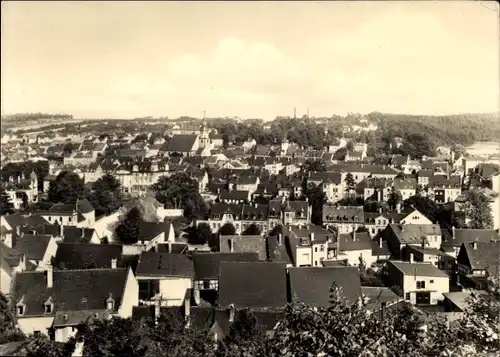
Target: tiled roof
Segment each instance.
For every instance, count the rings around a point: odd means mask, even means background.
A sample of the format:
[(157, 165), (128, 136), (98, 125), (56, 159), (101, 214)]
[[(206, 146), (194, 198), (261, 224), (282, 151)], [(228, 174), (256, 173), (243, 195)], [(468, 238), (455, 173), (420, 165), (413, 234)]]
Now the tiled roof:
[[(18, 302), (23, 301), (26, 305), (24, 316), (54, 316), (57, 311), (76, 310), (104, 310), (106, 301), (111, 296), (115, 302), (115, 312), (120, 308), (128, 273), (128, 269), (91, 269), (87, 270), (53, 270), (53, 288), (47, 288), (46, 273), (42, 271), (17, 273), (14, 288), (14, 293)], [(44, 314), (44, 304), (50, 297), (54, 303), (54, 310), (52, 314)]]
[(159, 243), (157, 246), (157, 251), (163, 253), (170, 253), (181, 254), (186, 252), (187, 250), (187, 246), (189, 246), (185, 243), (176, 242), (174, 243)]
[(136, 276), (177, 277), (181, 277), (190, 278), (194, 277), (194, 266), (193, 261), (184, 254), (165, 253), (153, 252), (143, 252), (140, 257), (136, 272)]
[(400, 271), (405, 275), (410, 276), (414, 276), (414, 275), (418, 277), (422, 276), (431, 277), (441, 277), (448, 278), (448, 275), (430, 263), (414, 263), (399, 261), (389, 261), (388, 263), (393, 265)]
[(195, 280), (214, 280), (219, 278), (219, 269), (222, 262), (257, 262), (259, 258), (258, 252), (236, 252), (232, 253), (222, 252), (220, 253), (196, 253), (191, 256), (194, 264)]
[(471, 243), (475, 241), (480, 242), (489, 242), (492, 240), (500, 240), (500, 236), (497, 230), (489, 229), (457, 229), (452, 230), (451, 234), (451, 238), (448, 237), (442, 244), (444, 246), (452, 246), (459, 247), (463, 243)]
[(339, 251), (345, 251), (366, 250), (370, 250), (372, 246), (371, 239), (367, 232), (355, 232), (353, 233), (347, 233), (339, 234), (338, 237)]
[(319, 267), (302, 267), (298, 268), (290, 268), (289, 272), (290, 276), (290, 288), (292, 294), (296, 294), (298, 299), (307, 305), (319, 307), (329, 306), (330, 292), (333, 282), (342, 289), (342, 295), (351, 302), (355, 302), (361, 295), (361, 286), (359, 274), (357, 268), (353, 267)]
[(325, 205), (323, 208), (323, 221), (326, 222), (351, 223), (364, 223), (364, 215), (363, 206), (333, 206)]
[(24, 254), (28, 260), (42, 261), (43, 259), (49, 243), (52, 238), (52, 235), (38, 235), (26, 234), (20, 238), (16, 240), (14, 248), (19, 252)]
[(181, 153), (186, 152), (191, 152), (197, 139), (197, 135), (174, 135), (161, 151), (168, 152), (177, 152)]
[(109, 313), (101, 310), (88, 310), (66, 311), (60, 311), (56, 312), (54, 320), (52, 326), (55, 328), (69, 326), (77, 326), (88, 321), (88, 320), (96, 318), (102, 318), (106, 319), (109, 317)]
[(91, 228), (82, 228), (71, 226), (65, 226), (63, 229), (63, 239), (65, 243), (89, 243), (95, 232), (95, 229)]
[(234, 190), (228, 191), (230, 190), (222, 190), (219, 194), (220, 199), (223, 200), (238, 200), (242, 201), (245, 200), (249, 200), (250, 196), (249, 191), (244, 191)]
[(219, 305), (224, 308), (229, 307), (232, 303), (237, 308), (261, 308), (284, 307), (287, 303), (287, 288), (286, 265), (282, 263), (254, 262), (222, 262), (220, 266), (219, 283)]
[(500, 263), (500, 240), (495, 242), (477, 242), (476, 244), (477, 246), (475, 250), (473, 246), (474, 243), (464, 243), (461, 248), (459, 254), (460, 259), (462, 255), (464, 250), (469, 262), (470, 266), (473, 270), (487, 270), (491, 274), (498, 274), (498, 270)]
[(293, 257), (290, 255), (284, 242), (284, 238), (280, 245), (280, 243), (277, 236), (267, 236), (267, 252), (269, 260), (273, 262), (279, 262), (293, 265)]
[(122, 253), (122, 246), (117, 244), (98, 244), (76, 243), (68, 243), (59, 243), (57, 251), (53, 261), (54, 267), (61, 269), (67, 269), (71, 270), (76, 269), (86, 269), (111, 268), (111, 263), (112, 259), (120, 260)]
[(139, 230), (139, 241), (150, 241), (160, 235), (160, 234), (169, 232), (170, 226), (171, 223), (167, 222), (141, 222)]
[(368, 302), (364, 307), (370, 311), (376, 311), (381, 309), (382, 303), (386, 303), (388, 305), (398, 302), (401, 298), (393, 292), (390, 288), (384, 287), (374, 287), (362, 286), (361, 291), (363, 296), (369, 298)]
[(389, 226), (392, 230), (399, 241), (404, 244), (419, 244), (423, 242), (421, 241), (429, 236), (441, 236), (441, 230), (439, 224), (424, 225), (426, 224), (410, 224), (406, 225), (394, 224), (390, 224)]
[(225, 253), (231, 253), (231, 245), (234, 252), (241, 253), (249, 252), (252, 253), (258, 253), (259, 259), (263, 261), (267, 259), (266, 242), (265, 236), (257, 235), (242, 235), (230, 236), (220, 235), (219, 240), (219, 247), (220, 252)]

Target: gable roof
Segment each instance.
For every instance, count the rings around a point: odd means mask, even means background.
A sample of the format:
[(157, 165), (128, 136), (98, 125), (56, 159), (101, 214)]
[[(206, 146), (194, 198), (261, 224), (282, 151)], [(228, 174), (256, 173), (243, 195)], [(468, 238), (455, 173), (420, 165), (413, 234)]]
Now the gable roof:
[(219, 253), (194, 253), (191, 257), (194, 264), (195, 280), (214, 280), (219, 278), (219, 270), (221, 262), (256, 262), (260, 258), (256, 252), (236, 252), (232, 253), (226, 252), (221, 252)]
[(76, 269), (92, 269), (111, 268), (111, 263), (112, 259), (120, 260), (122, 253), (122, 246), (117, 244), (98, 244), (76, 243), (58, 243), (58, 248), (53, 261), (54, 267), (61, 269), (67, 269), (71, 270)]
[(389, 224), (396, 237), (401, 243), (408, 244), (421, 244), (423, 239), (425, 239), (429, 236), (441, 236), (441, 227), (437, 224), (424, 225), (416, 224), (401, 225), (399, 224)]
[(394, 266), (405, 275), (410, 276), (416, 276), (439, 277), (448, 278), (449, 276), (444, 272), (436, 267), (431, 263), (421, 262), (416, 263), (412, 263), (404, 261), (389, 261), (388, 263)]
[(190, 278), (194, 277), (194, 269), (193, 262), (186, 255), (181, 254), (153, 252), (143, 252), (140, 257), (136, 272), (136, 276), (177, 277), (183, 277)]
[(28, 260), (32, 260), (39, 261), (43, 260), (44, 256), (50, 241), (53, 237), (50, 235), (39, 235), (25, 234), (25, 235), (17, 239), (14, 246), (15, 250), (19, 252), (24, 254)]
[(167, 152), (177, 152), (181, 153), (186, 152), (191, 152), (198, 137), (197, 135), (174, 135), (169, 142), (165, 143), (164, 147), (160, 150)]
[(472, 270), (485, 270), (492, 274), (497, 274), (500, 264), (500, 241), (495, 242), (476, 242), (476, 249), (474, 249), (474, 243), (463, 243), (460, 249), (459, 256), (461, 257), (464, 251), (465, 252)]
[(139, 241), (150, 241), (163, 233), (168, 233), (170, 228), (171, 222), (140, 222), (139, 233)]
[(89, 243), (91, 240), (95, 232), (95, 228), (83, 228), (72, 226), (65, 226), (63, 229), (63, 238), (64, 242), (71, 243), (79, 243), (77, 242), (85, 243)]
[(289, 269), (290, 279), (290, 288), (292, 294), (296, 294), (298, 299), (307, 305), (319, 307), (324, 307), (329, 305), (330, 295), (330, 290), (334, 281), (341, 290), (341, 294), (351, 302), (355, 302), (361, 295), (361, 284), (359, 274), (357, 268), (353, 267), (295, 267)]
[(232, 247), (233, 252), (242, 253), (248, 252), (251, 253), (257, 253), (260, 260), (267, 260), (266, 241), (265, 237), (258, 235), (232, 235), (228, 236), (224, 235), (220, 235), (219, 240), (219, 252), (230, 253)]
[(352, 233), (344, 233), (338, 234), (338, 241), (339, 251), (346, 251), (367, 250), (371, 250), (372, 246), (371, 238), (367, 232), (354, 232)]
[[(87, 270), (53, 270), (53, 288), (47, 288), (46, 277), (46, 272), (25, 272), (17, 273), (14, 285), (14, 293), (18, 301), (23, 301), (25, 305), (24, 317), (45, 315), (52, 316), (58, 311), (65, 310), (106, 310), (106, 300), (111, 296), (115, 302), (115, 312), (121, 305), (128, 273), (128, 269), (89, 269)], [(54, 309), (52, 314), (44, 314), (44, 304), (51, 296), (54, 303)]]
[(500, 240), (500, 236), (498, 230), (490, 229), (465, 229), (453, 228), (451, 236), (443, 241), (442, 246), (451, 246), (460, 247), (464, 243), (471, 243), (475, 241), (480, 242), (489, 242), (492, 240)]
[(225, 308), (232, 304), (237, 308), (273, 308), (284, 307), (287, 303), (287, 288), (286, 265), (282, 263), (254, 262), (222, 262), (220, 266), (219, 281), (219, 306)]

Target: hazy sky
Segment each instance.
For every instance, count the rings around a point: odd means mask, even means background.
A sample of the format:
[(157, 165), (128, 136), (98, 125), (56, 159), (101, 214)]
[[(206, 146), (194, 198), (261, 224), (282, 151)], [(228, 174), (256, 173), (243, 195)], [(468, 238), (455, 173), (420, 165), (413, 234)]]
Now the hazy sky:
[(69, 112), (77, 117), (201, 116), (205, 109), (208, 116), (234, 116), (270, 119), (278, 115), (292, 115), (294, 105), (301, 116), (309, 108), (312, 116), (374, 111), (423, 114), (439, 114), (473, 112), (491, 112), (500, 110), (499, 9), (497, 2), (425, 2), (104, 2), (2, 2), (1, 81), (1, 113), (32, 112)]

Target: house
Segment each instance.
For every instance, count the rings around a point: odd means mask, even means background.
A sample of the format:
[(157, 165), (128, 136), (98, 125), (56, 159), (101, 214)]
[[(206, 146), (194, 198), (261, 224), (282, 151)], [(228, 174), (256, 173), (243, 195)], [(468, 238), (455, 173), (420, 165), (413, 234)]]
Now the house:
[(260, 182), (260, 178), (257, 176), (251, 176), (243, 175), (239, 177), (238, 177), (236, 182), (235, 189), (239, 191), (247, 191), (251, 193), (249, 194), (252, 194), (256, 191), (258, 186)]
[(94, 228), (89, 228), (69, 226), (63, 227), (65, 226), (60, 226), (63, 233), (63, 241), (69, 243), (78, 243), (101, 244), (101, 239), (97, 232)]
[(451, 235), (446, 235), (446, 239), (443, 239), (441, 249), (445, 252), (453, 257), (457, 257), (462, 244), (467, 244), (476, 242), (481, 243), (487, 243), (493, 241), (500, 241), (500, 236), (498, 230), (492, 229), (461, 229), (453, 227), (452, 226)]
[(288, 304), (287, 291), (287, 280), (286, 265), (282, 263), (260, 262), (222, 262), (220, 266), (219, 279), (219, 307), (224, 309), (259, 308), (279, 309), (284, 307)]
[(51, 259), (55, 256), (57, 249), (57, 241), (52, 235), (42, 235), (24, 234), (16, 240), (14, 244), (14, 249), (19, 253), (25, 255), (26, 261), (34, 265), (34, 269), (39, 270), (44, 270), (46, 266), (51, 264)]
[(171, 222), (166, 221), (162, 222), (141, 222), (139, 228), (138, 242), (133, 245), (141, 247), (144, 251), (148, 251), (153, 249), (160, 243), (171, 242), (175, 242), (175, 234), (173, 226)]
[(202, 295), (207, 295), (206, 291), (216, 293), (219, 287), (219, 273), (221, 262), (257, 262), (259, 258), (258, 254), (253, 252), (235, 252), (228, 253), (224, 252), (220, 253), (195, 253), (192, 255), (192, 259), (194, 266), (194, 289), (200, 291)]
[(159, 151), (169, 156), (174, 155), (180, 155), (184, 157), (194, 156), (200, 147), (200, 140), (199, 135), (185, 134), (178, 134), (180, 135), (175, 135), (167, 142), (164, 145)]
[(340, 173), (334, 172), (336, 173), (326, 173), (324, 178), (322, 182), (322, 189), (326, 196), (328, 202), (333, 204), (337, 202), (343, 198), (345, 194), (345, 181), (343, 175)]
[(162, 306), (179, 306), (183, 303), (187, 290), (193, 288), (194, 270), (193, 261), (184, 254), (165, 253), (151, 252), (143, 252), (140, 256), (136, 271), (136, 275), (139, 286), (139, 299), (145, 303), (149, 302), (160, 297)]
[(335, 237), (335, 233), (319, 226), (312, 225), (304, 228), (286, 227), (285, 232), (285, 239), (287, 240), (287, 244), (292, 253), (294, 262), (296, 267), (317, 266), (321, 266), (323, 260), (328, 260), (328, 243), (332, 243)]
[(365, 221), (364, 226), (372, 237), (379, 235), (384, 231), (388, 224), (393, 223), (398, 223), (407, 215), (403, 213), (391, 212), (383, 212), (381, 208), (378, 212), (365, 212), (364, 215)]
[(441, 245), (442, 237), (440, 226), (436, 224), (426, 224), (422, 225), (418, 224), (389, 224), (384, 232), (385, 239), (392, 254), (396, 257), (401, 257), (403, 253), (403, 249), (408, 245), (424, 246), (439, 249)]
[(25, 255), (7, 246), (0, 242), (0, 292), (5, 295), (9, 296), (11, 289), (12, 280), (17, 272), (27, 270), (27, 268), (31, 268), (31, 264), (26, 261)]
[(52, 264), (55, 269), (63, 269), (67, 270), (82, 269), (102, 269), (124, 267), (122, 264), (122, 245), (118, 244), (105, 244), (101, 245), (81, 243), (66, 243), (60, 242), (58, 245), (57, 252), (52, 260)]
[(385, 278), (391, 285), (399, 287), (403, 294), (404, 299), (412, 304), (435, 305), (444, 299), (443, 294), (449, 292), (450, 279), (448, 275), (430, 263), (418, 263), (411, 260), (409, 261), (388, 261), (384, 271)]
[(352, 267), (294, 267), (289, 269), (290, 290), (292, 295), (295, 295), (300, 302), (312, 307), (325, 307), (329, 306), (332, 286), (334, 284), (341, 289), (341, 295), (350, 302), (354, 303), (361, 298), (361, 286), (360, 277), (357, 269)]
[(460, 196), (462, 185), (460, 176), (434, 175), (429, 178), (429, 190), (433, 198), (436, 203), (442, 204), (454, 201)]
[(247, 203), (251, 201), (251, 195), (250, 191), (230, 190), (220, 190), (219, 188), (218, 193), (218, 197), (219, 201), (223, 203), (227, 203), (238, 204)]
[(263, 261), (267, 260), (266, 238), (260, 235), (219, 235), (219, 251), (222, 253), (258, 253), (259, 260)]
[(335, 227), (339, 233), (349, 233), (355, 231), (364, 224), (364, 215), (363, 206), (338, 206), (325, 205), (323, 208), (323, 224), (328, 228)]
[(415, 195), (416, 194), (417, 184), (417, 179), (410, 178), (406, 178), (402, 179), (396, 178), (393, 182), (393, 186), (395, 190), (401, 194), (402, 200), (405, 200)]
[(76, 328), (82, 321), (73, 320), (72, 326), (59, 323), (60, 319), (65, 321), (79, 312), (89, 312), (98, 317), (106, 314), (126, 318), (131, 316), (133, 306), (138, 304), (138, 285), (133, 273), (130, 269), (99, 269), (77, 270), (54, 270), (49, 264), (46, 271), (22, 272), (17, 274), (14, 285), (15, 304), (18, 325), (25, 334), (41, 333), (58, 342), (66, 342), (68, 338), (76, 333)]
[(477, 242), (475, 241), (471, 243), (463, 243), (457, 257), (457, 274), (459, 278), (459, 282), (466, 287), (471, 287), (477, 289), (488, 289), (489, 285), (487, 280), (489, 276), (498, 276), (500, 269), (500, 241), (484, 242)]
[(379, 202), (387, 202), (390, 196), (392, 183), (388, 180), (384, 178), (367, 178), (362, 181), (358, 184), (363, 190), (362, 196), (364, 200), (375, 200)]
[(408, 245), (405, 250), (404, 259), (408, 260), (411, 253), (415, 262), (423, 262), (430, 263), (442, 270), (447, 271), (445, 272), (450, 273), (453, 271), (455, 264), (455, 258), (445, 253), (439, 249), (419, 246), (413, 245)]
[(373, 313), (381, 310), (385, 307), (386, 308), (392, 308), (396, 307), (404, 301), (404, 300), (394, 293), (390, 288), (384, 287), (377, 287), (361, 286), (361, 292), (365, 309)]
[(349, 233), (339, 233), (337, 237), (336, 250), (336, 255), (334, 255), (334, 260), (341, 260), (346, 261), (349, 266), (358, 266), (361, 260), (362, 260), (368, 268), (376, 262), (372, 254), (372, 242), (368, 232), (354, 232)]
[(56, 223), (63, 226), (90, 227), (95, 223), (95, 210), (87, 199), (77, 200), (76, 204), (67, 204), (59, 203), (55, 204), (46, 211), (39, 214), (50, 223)]
[(373, 240), (372, 241), (372, 257), (374, 262), (376, 263), (385, 262), (385, 261), (390, 259), (391, 258), (391, 254), (386, 241), (384, 241), (382, 237), (377, 238), (379, 239)]

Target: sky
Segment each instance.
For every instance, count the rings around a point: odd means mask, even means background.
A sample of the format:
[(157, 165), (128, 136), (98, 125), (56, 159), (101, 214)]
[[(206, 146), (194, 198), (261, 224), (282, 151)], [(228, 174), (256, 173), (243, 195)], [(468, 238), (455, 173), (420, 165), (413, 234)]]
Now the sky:
[(497, 2), (459, 1), (285, 2), (45, 2), (1, 2), (1, 114), (35, 112), (72, 114), (79, 118), (132, 118), (142, 116), (202, 116), (205, 110), (208, 117), (231, 117), (272, 119), (280, 115), (292, 115), (295, 106), (299, 117), (309, 109), (310, 116), (330, 116), (334, 114), (381, 112), (436, 115), (459, 113), (495, 112), (500, 110), (499, 7)]

